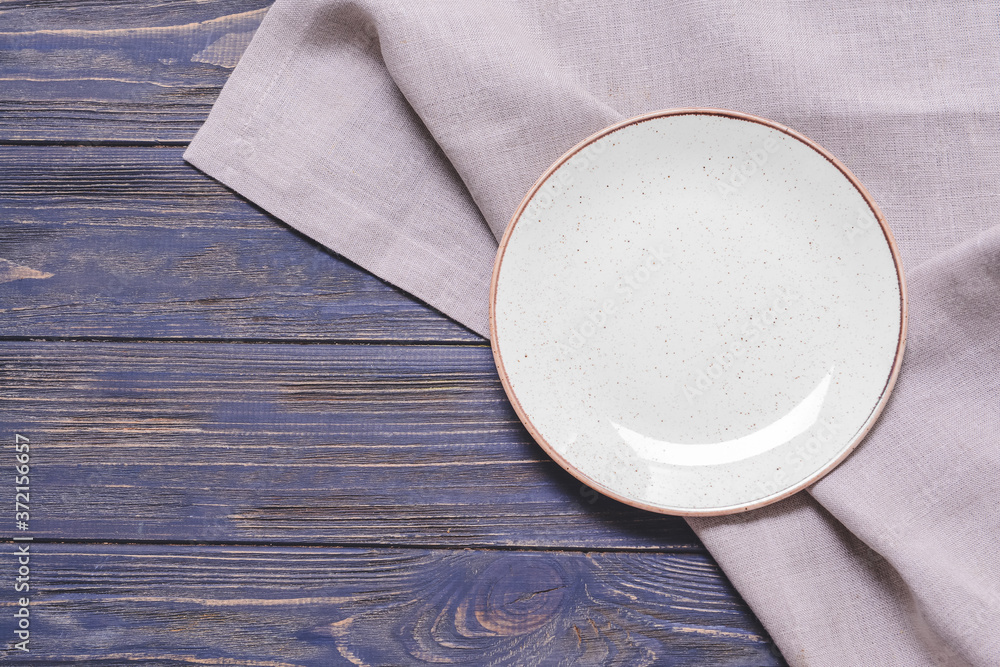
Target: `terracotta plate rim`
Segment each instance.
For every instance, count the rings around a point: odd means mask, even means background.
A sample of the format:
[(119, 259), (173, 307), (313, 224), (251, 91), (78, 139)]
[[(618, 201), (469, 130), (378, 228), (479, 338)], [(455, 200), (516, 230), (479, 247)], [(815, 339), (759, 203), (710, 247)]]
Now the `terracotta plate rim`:
[[(815, 142), (782, 124), (746, 113), (723, 109), (695, 107), (660, 110), (633, 117), (607, 127), (591, 135), (566, 152), (545, 171), (528, 191), (513, 215), (500, 241), (494, 265), (489, 294), (489, 321), (492, 352), (503, 388), (520, 420), (534, 439), (551, 458), (578, 480), (601, 493), (630, 506), (663, 514), (682, 516), (718, 516), (738, 513), (769, 505), (792, 495), (816, 482), (835, 468), (857, 447), (871, 429), (883, 411), (897, 379), (904, 354), (907, 330), (908, 308), (905, 279), (898, 247), (883, 214), (868, 191), (843, 163)], [(537, 430), (521, 405), (511, 386), (499, 347), (496, 318), (496, 303), (498, 279), (508, 243), (524, 211), (536, 193), (559, 168), (577, 153), (596, 141), (621, 129), (655, 119), (684, 115), (717, 116), (761, 124), (785, 134), (803, 143), (833, 164), (860, 193), (876, 218), (890, 249), (897, 275), (900, 297), (900, 331), (892, 367), (877, 404), (860, 430), (843, 452), (812, 474), (788, 488), (750, 503), (707, 509), (695, 508), (667, 507), (645, 503), (615, 492), (585, 475), (556, 451)]]

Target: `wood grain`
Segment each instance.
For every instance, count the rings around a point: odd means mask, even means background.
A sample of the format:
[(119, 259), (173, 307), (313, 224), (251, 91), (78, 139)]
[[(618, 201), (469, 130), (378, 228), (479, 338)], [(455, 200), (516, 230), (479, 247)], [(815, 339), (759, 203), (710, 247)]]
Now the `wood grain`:
[(701, 551), (701, 546), (682, 520), (632, 509), (585, 488), (551, 461), (525, 432), (502, 392), (488, 346), (432, 346), (6, 342), (0, 349), (0, 393), (4, 406), (0, 433), (20, 432), (33, 441), (33, 496), (41, 508), (31, 523), (37, 535), (58, 539), (144, 540), (466, 546), (483, 545)]
[[(553, 464), (527, 436), (505, 399), (483, 339), (300, 235), (183, 163), (180, 152), (197, 130), (270, 4), (269, 0), (0, 0), (0, 380), (0, 439), (19, 432), (31, 437), (32, 569), (32, 654), (0, 652), (0, 660), (46, 664), (410, 665), (437, 662), (483, 665), (783, 665), (759, 626), (682, 520), (636, 511), (593, 493)], [(0, 637), (12, 637), (13, 592), (0, 599)], [(14, 545), (8, 542), (0, 566), (14, 572)]]
[(50, 337), (88, 337), (420, 341), (484, 343), (479, 336), (289, 228), (183, 162), (181, 149), (161, 148), (0, 146), (0, 258), (48, 277), (5, 281), (0, 274), (0, 306), (5, 336)]
[(89, 0), (63, 0), (50, 3), (0, 1), (0, 141), (111, 141), (131, 143), (187, 143), (197, 130), (271, 3), (264, 0), (248, 0), (205, 3), (198, 0), (119, 2), (93, 2)]
[[(437, 663), (484, 665), (661, 665), (766, 666), (783, 664), (742, 602), (708, 558), (699, 555), (459, 550), (101, 545), (31, 544), (31, 653), (21, 658), (24, 663), (150, 664), (329, 665), (411, 665)], [(0, 636), (13, 636), (12, 615), (0, 614)], [(7, 553), (0, 559), (5, 570), (12, 570), (15, 557)]]

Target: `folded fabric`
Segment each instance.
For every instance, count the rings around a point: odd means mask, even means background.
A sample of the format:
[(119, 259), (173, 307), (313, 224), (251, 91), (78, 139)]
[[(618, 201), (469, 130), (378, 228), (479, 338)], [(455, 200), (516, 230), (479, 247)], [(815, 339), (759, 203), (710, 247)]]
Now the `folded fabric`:
[(589, 134), (623, 118), (658, 109), (691, 106), (736, 109), (782, 122), (814, 139), (846, 163), (877, 199), (895, 233), (910, 280), (910, 338), (898, 385), (876, 428), (846, 462), (806, 492), (744, 515), (692, 520), (691, 524), (767, 628), (791, 665), (1000, 665), (1000, 643), (992, 637), (1000, 622), (1000, 558), (993, 543), (1000, 534), (1000, 359), (1000, 228), (994, 229), (1000, 179), (1000, 44), (995, 3), (775, 3), (764, 7), (717, 1), (601, 3), (595, 0), (441, 1), (406, 3), (387, 0), (278, 0), (268, 14), (184, 158), (284, 221), (379, 276), (401, 287), (484, 336), (488, 335), (488, 287), (498, 239), (529, 186), (562, 153)]

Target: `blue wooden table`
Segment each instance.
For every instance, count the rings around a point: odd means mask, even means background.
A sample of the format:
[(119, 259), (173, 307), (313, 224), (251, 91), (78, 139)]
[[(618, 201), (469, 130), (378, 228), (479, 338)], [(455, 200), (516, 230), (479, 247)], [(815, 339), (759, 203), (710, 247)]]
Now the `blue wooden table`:
[[(632, 509), (597, 495), (554, 465), (522, 429), (499, 384), (486, 341), (309, 240), (186, 164), (181, 156), (267, 9), (264, 0), (94, 2), (0, 1), (0, 397), (4, 556), (0, 561), (0, 660), (46, 664), (86, 661), (96, 664), (401, 665), (445, 662), (476, 665), (784, 665), (764, 631), (683, 521)], [(17, 650), (17, 551), (30, 550), (29, 652)], [(30, 515), (20, 530), (15, 522), (15, 439), (30, 441)]]

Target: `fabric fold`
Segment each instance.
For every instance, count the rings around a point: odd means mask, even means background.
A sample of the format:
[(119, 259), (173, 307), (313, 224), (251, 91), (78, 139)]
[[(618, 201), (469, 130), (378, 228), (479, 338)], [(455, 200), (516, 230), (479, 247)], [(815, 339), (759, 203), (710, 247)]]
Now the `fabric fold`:
[(862, 445), (837, 469), (806, 492), (744, 515), (690, 521), (793, 665), (996, 665), (1000, 657), (990, 629), (1000, 622), (1000, 561), (991, 542), (1000, 532), (998, 365), (1000, 318), (996, 205), (1000, 180), (1000, 55), (995, 4), (838, 3), (819, 6), (790, 2), (756, 8), (717, 0), (675, 3), (628, 0), (608, 5), (589, 0), (498, 0), (490, 2), (363, 0), (278, 0), (271, 9), (184, 158), (292, 226), (486, 337), (489, 283), (498, 239), (528, 188), (556, 158), (588, 135), (620, 119), (657, 109), (696, 106), (737, 109), (781, 122), (813, 138), (847, 164), (878, 200), (896, 236), (910, 280), (910, 342), (897, 387), (879, 422)]
[[(789, 657), (797, 655), (808, 665), (932, 664), (953, 665), (1000, 665), (1000, 644), (992, 640), (990, 628), (1000, 623), (1000, 581), (996, 541), (1000, 526), (996, 502), (1000, 491), (1000, 321), (1000, 225), (918, 266), (909, 277), (910, 325), (905, 364), (886, 410), (862, 444), (845, 462), (802, 494), (745, 515), (696, 519), (689, 521)], [(787, 617), (818, 613), (815, 622), (788, 624)], [(789, 581), (799, 580), (807, 586), (790, 599)], [(783, 615), (770, 623), (764, 616), (777, 610)]]
[(378, 52), (378, 40), (365, 13), (351, 3), (282, 2), (272, 6), (209, 117), (184, 154), (185, 159), (293, 227), (373, 273), (415, 295), (483, 336), (488, 334), (487, 298), (497, 241), (448, 160), (392, 80)]

